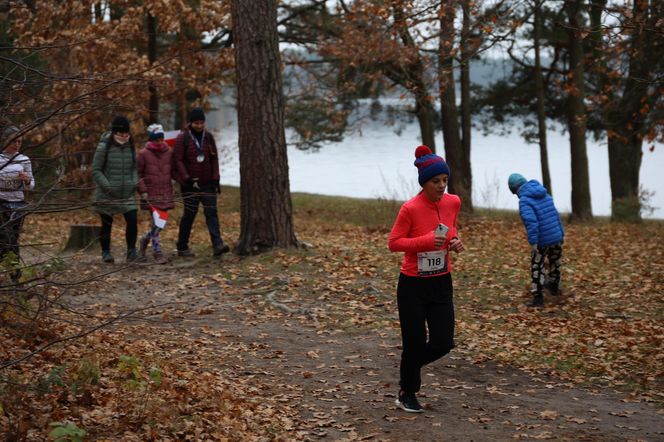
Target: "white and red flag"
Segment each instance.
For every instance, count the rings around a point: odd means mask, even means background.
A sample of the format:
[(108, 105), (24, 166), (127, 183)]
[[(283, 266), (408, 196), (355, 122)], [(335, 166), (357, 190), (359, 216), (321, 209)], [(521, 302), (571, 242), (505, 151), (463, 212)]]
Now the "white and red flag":
[(164, 134), (164, 140), (172, 150), (173, 147), (178, 134), (180, 133), (180, 130), (173, 130), (171, 131), (165, 131)]
[(163, 229), (165, 226), (168, 219), (168, 212), (163, 210), (161, 210), (153, 206), (150, 206), (155, 226), (161, 229)]

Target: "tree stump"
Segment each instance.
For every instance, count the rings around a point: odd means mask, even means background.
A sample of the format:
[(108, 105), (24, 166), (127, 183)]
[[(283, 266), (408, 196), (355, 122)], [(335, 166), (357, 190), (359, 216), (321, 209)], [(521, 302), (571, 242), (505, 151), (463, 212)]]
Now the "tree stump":
[(72, 250), (78, 250), (85, 249), (98, 242), (100, 234), (101, 227), (97, 225), (81, 224), (75, 224), (70, 226), (70, 235), (64, 249), (65, 251)]

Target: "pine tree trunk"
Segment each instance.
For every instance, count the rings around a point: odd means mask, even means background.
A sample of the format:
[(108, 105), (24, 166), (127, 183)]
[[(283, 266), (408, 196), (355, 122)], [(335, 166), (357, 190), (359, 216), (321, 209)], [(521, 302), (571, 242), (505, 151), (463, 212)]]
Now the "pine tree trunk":
[(565, 6), (568, 15), (569, 25), (569, 44), (571, 80), (567, 106), (568, 127), (570, 135), (571, 161), (572, 196), (571, 200), (572, 206), (571, 219), (579, 221), (588, 221), (592, 219), (592, 215), (590, 191), (588, 162), (586, 144), (586, 111), (584, 101), (585, 96), (584, 79), (582, 23), (580, 12), (582, 0), (566, 1)]
[(534, 7), (534, 22), (533, 37), (535, 57), (535, 85), (537, 105), (538, 135), (540, 151), (540, 159), (543, 184), (550, 194), (553, 195), (552, 185), (549, 168), (546, 123), (545, 100), (545, 90), (542, 72), (540, 53), (541, 19), (541, 4), (539, 1)]
[(276, 247), (295, 247), (299, 245), (293, 226), (288, 164), (284, 127), (284, 102), (282, 89), (281, 66), (277, 31), (276, 0), (232, 0), (233, 31), (236, 67), (241, 185), (241, 230), (236, 251), (241, 255), (254, 254)]

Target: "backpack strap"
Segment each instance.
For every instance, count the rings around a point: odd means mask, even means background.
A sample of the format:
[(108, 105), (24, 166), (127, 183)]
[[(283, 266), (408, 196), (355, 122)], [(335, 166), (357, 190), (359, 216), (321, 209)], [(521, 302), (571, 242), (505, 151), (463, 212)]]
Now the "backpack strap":
[[(111, 138), (112, 135), (108, 135), (110, 136), (105, 140), (106, 147), (105, 148), (104, 158), (104, 162), (102, 166), (102, 170), (105, 170), (106, 165), (108, 158), (110, 144)], [(134, 145), (133, 140), (133, 138), (130, 138), (130, 148), (132, 156), (132, 165), (136, 165), (136, 154)]]

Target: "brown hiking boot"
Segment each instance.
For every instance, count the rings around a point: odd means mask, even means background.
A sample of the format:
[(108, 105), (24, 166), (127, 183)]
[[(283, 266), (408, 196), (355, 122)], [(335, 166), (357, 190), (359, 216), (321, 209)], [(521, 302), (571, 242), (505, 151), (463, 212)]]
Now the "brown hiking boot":
[(160, 251), (154, 253), (154, 260), (156, 264), (164, 264), (168, 263), (168, 258)]

